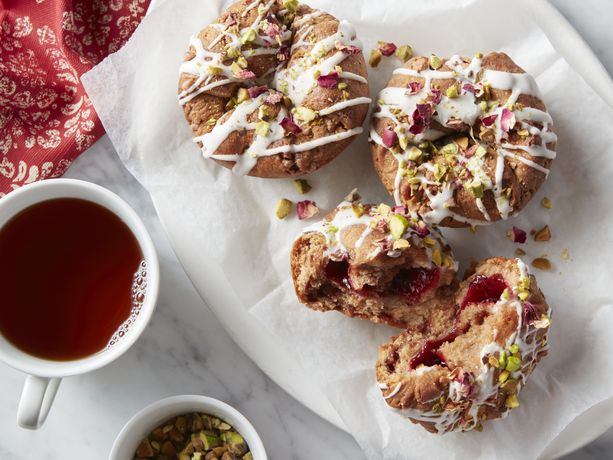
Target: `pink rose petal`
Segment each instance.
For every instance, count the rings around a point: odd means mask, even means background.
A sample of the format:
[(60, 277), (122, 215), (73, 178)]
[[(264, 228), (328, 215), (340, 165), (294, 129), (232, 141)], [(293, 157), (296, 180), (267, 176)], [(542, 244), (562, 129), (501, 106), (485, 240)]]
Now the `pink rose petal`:
[(406, 207), (402, 205), (396, 205), (392, 208), (392, 212), (398, 214), (406, 215), (407, 213)]
[(314, 201), (306, 200), (297, 202), (297, 212), (299, 220), (308, 219), (316, 215), (319, 211), (319, 209)]
[(413, 134), (417, 135), (427, 130), (430, 125), (431, 117), (431, 106), (428, 104), (417, 104), (415, 110), (412, 115), (413, 123), (409, 130)]
[(468, 93), (469, 92), (473, 94), (477, 93), (476, 92), (476, 90), (473, 84), (467, 83), (465, 83), (462, 88), (464, 91)]
[(442, 94), (440, 90), (436, 89), (431, 89), (430, 93), (431, 99), (432, 104), (436, 105), (440, 103), (442, 98)]
[(362, 50), (358, 47), (353, 45), (349, 45), (345, 46), (344, 44), (337, 48), (345, 54), (352, 55), (354, 55), (359, 54)]
[(291, 117), (285, 117), (280, 123), (281, 127), (283, 128), (286, 133), (290, 133), (296, 135), (301, 133), (302, 131), (300, 127), (295, 123)]
[(516, 121), (515, 114), (507, 108), (503, 108), (501, 116), (500, 126), (503, 132), (507, 132), (514, 127)]
[(507, 232), (509, 237), (513, 242), (522, 244), (526, 242), (527, 236), (527, 232), (517, 227), (513, 226), (511, 231)]
[(248, 93), (251, 98), (255, 98), (260, 95), (269, 90), (267, 86), (254, 86), (256, 87), (251, 87), (247, 89)]
[(391, 148), (398, 142), (398, 137), (396, 133), (393, 128), (389, 127), (385, 127), (382, 138), (383, 142), (383, 143), (386, 147)]
[(242, 70), (237, 74), (238, 78), (245, 80), (253, 80), (256, 78), (256, 74), (252, 71), (248, 70)]
[(283, 97), (283, 93), (280, 92), (275, 90), (270, 90), (270, 93), (266, 96), (265, 101), (264, 99), (265, 104), (274, 106), (280, 103)]
[(423, 221), (419, 221), (414, 227), (415, 232), (422, 238), (426, 237), (430, 232), (427, 226)]
[(397, 47), (394, 43), (390, 43), (380, 42), (378, 46), (379, 51), (385, 56), (391, 56), (396, 51)]
[(262, 32), (265, 36), (267, 36), (276, 40), (280, 37), (281, 33), (281, 32), (280, 28), (278, 24), (267, 21), (263, 22), (261, 26)]
[(538, 310), (534, 304), (528, 301), (523, 301), (523, 307), (522, 320), (523, 324), (531, 324), (535, 322), (540, 319), (540, 315)]
[(332, 72), (326, 75), (321, 75), (317, 78), (317, 82), (320, 87), (327, 88), (331, 88), (335, 87), (338, 83), (340, 78), (337, 72)]
[(408, 85), (409, 90), (410, 88), (409, 94), (412, 95), (419, 93), (422, 89), (423, 88), (423, 84), (420, 82), (410, 82)]
[(498, 114), (495, 114), (482, 118), (481, 121), (482, 125), (488, 127), (494, 124), (497, 118), (498, 118)]

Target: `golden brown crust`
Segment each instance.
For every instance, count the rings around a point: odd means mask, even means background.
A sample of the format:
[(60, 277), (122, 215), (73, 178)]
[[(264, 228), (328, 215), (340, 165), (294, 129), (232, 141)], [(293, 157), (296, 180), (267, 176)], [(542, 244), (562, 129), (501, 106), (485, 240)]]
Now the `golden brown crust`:
[[(518, 212), (525, 206), (546, 178), (544, 172), (507, 155), (502, 180), (502, 187), (513, 212)], [(495, 184), (499, 143), (486, 131), (482, 136), (480, 118), (477, 118), (472, 126), (460, 123), (452, 128), (443, 125), (433, 118), (431, 128), (445, 134), (443, 138), (436, 141), (439, 147), (463, 138), (468, 140), (469, 149), (474, 143), (468, 133), (472, 129), (474, 135), (486, 148), (487, 152), (483, 159), (484, 171), (491, 181)], [(454, 189), (452, 205), (442, 219), (431, 221), (443, 226), (460, 227), (487, 221), (477, 204), (473, 190), (469, 187), (458, 186)], [(395, 192), (395, 180), (398, 169), (398, 161), (387, 147), (371, 140), (371, 150), (375, 168), (384, 185), (391, 194)], [(407, 179), (402, 179), (398, 194), (401, 202), (422, 216), (427, 216), (431, 210), (430, 201), (422, 187), (412, 186)], [(482, 58), (480, 76), (487, 70), (493, 70), (514, 73), (526, 73), (504, 53), (490, 53)], [(483, 193), (482, 201), (491, 222), (504, 218), (497, 205), (494, 191), (486, 189)], [(539, 136), (520, 136), (517, 132), (523, 132), (519, 123), (509, 133), (506, 142), (519, 146), (542, 142)], [(499, 101), (501, 107), (506, 104), (513, 91), (490, 88), (484, 95), (477, 97), (475, 101)], [(424, 78), (420, 76), (394, 74), (386, 87), (406, 88), (412, 83), (423, 84)], [(535, 108), (546, 112), (544, 102), (535, 95), (520, 94), (516, 102), (516, 107)], [(443, 96), (453, 84), (457, 87), (458, 92), (462, 92), (460, 85), (454, 78), (433, 78), (431, 82), (432, 88), (438, 88)], [(412, 58), (405, 64), (405, 68), (421, 72), (429, 70), (429, 58), (421, 56)], [(382, 137), (386, 128), (393, 129), (395, 125), (392, 119), (385, 117), (379, 118), (373, 117), (372, 127), (378, 135)], [(532, 156), (524, 150), (513, 150), (515, 154), (548, 169), (551, 163), (549, 158)], [(449, 166), (443, 153), (439, 151), (430, 155), (428, 162), (432, 165), (439, 163)], [(429, 182), (438, 182), (431, 172), (425, 175)], [(439, 71), (452, 71), (445, 60)], [(462, 184), (468, 183), (474, 178), (470, 177), (459, 178)], [(546, 144), (550, 150), (555, 150), (555, 142)], [(458, 178), (447, 178), (442, 181), (457, 182)], [(467, 67), (470, 60), (464, 58), (463, 68)], [(543, 124), (531, 123), (541, 128)]]
[[(268, 156), (259, 156), (254, 166), (248, 171), (248, 175), (269, 178), (303, 175), (317, 170), (337, 156), (351, 143), (355, 136), (315, 147), (303, 152), (284, 152)], [(186, 119), (196, 137), (212, 132), (216, 126), (208, 121), (213, 120), (218, 124), (226, 122), (235, 110), (226, 106), (236, 96), (239, 89), (256, 83), (252, 81), (234, 81), (203, 92), (184, 104), (183, 108)], [(295, 135), (288, 135), (269, 144), (270, 149), (291, 144), (299, 144), (357, 128), (361, 126), (368, 110), (368, 103), (345, 108), (317, 118), (311, 122), (301, 125), (302, 133)], [(320, 110), (347, 99), (369, 96), (368, 84), (351, 79), (341, 79), (347, 86), (343, 89), (314, 86), (300, 105), (316, 111)], [(288, 68), (292, 68), (302, 55), (311, 51), (315, 43), (337, 32), (339, 21), (326, 12), (304, 22), (299, 31), (310, 30), (305, 45), (294, 48), (288, 62)], [(250, 7), (254, 0), (242, 0), (229, 7), (214, 24), (234, 24), (240, 31), (251, 26), (258, 17), (258, 7)], [(241, 154), (253, 143), (256, 132), (252, 129), (244, 128), (231, 132), (212, 154), (219, 156)], [(272, 85), (273, 70), (281, 63), (274, 53), (247, 57), (248, 70), (253, 71), (262, 84)], [(198, 36), (205, 48), (215, 41), (211, 51), (222, 53), (232, 43), (228, 37), (218, 38), (221, 32), (210, 25), (201, 31)], [(267, 14), (291, 29), (291, 37), (277, 46), (280, 50), (291, 47), (298, 28), (293, 27), (293, 18), (282, 14), (284, 10), (281, 0), (276, 0)], [(340, 65), (343, 70), (367, 78), (366, 66), (361, 52), (357, 54), (348, 54)], [(274, 120), (280, 110), (290, 112), (294, 105), (286, 97), (281, 103), (271, 107), (269, 117)], [(182, 72), (179, 81), (179, 93), (189, 88), (196, 80), (196, 75)], [(315, 11), (305, 5), (300, 5), (294, 18), (299, 19)], [(233, 168), (235, 161), (226, 161), (217, 157), (215, 161), (227, 168)], [(258, 123), (258, 114), (256, 110), (248, 116), (248, 122)], [(195, 56), (195, 49), (191, 46), (185, 57), (186, 62)], [(325, 59), (339, 51), (334, 48), (320, 58)], [(212, 82), (225, 79), (224, 75), (213, 77)], [(254, 45), (243, 45), (242, 50), (259, 47)]]

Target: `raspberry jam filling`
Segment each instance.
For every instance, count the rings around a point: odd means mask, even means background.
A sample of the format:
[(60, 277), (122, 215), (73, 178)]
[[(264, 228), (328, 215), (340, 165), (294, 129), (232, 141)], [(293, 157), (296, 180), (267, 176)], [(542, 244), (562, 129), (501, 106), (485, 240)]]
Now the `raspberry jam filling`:
[(470, 284), (467, 290), (466, 295), (461, 305), (462, 308), (471, 303), (478, 303), (495, 302), (499, 300), (503, 292), (508, 286), (503, 277), (499, 274), (489, 276), (477, 275)]
[[(437, 268), (428, 269), (424, 268), (401, 269), (392, 280), (389, 291), (390, 294), (404, 296), (408, 303), (414, 303), (418, 301), (424, 293), (434, 288), (438, 285), (440, 277), (440, 270)], [(326, 265), (324, 271), (327, 278), (335, 283), (362, 295), (370, 295), (375, 294), (374, 287), (366, 285), (360, 289), (356, 289), (351, 283), (349, 276), (351, 266), (347, 260), (337, 261), (329, 260)]]
[(407, 302), (412, 303), (418, 301), (425, 292), (435, 288), (438, 284), (440, 277), (440, 270), (437, 268), (428, 269), (424, 268), (401, 269), (393, 279), (390, 288), (391, 293), (405, 296)]
[[(495, 302), (499, 300), (503, 292), (508, 286), (501, 274), (496, 274), (491, 276), (477, 275), (468, 287), (466, 294), (460, 306), (460, 311), (469, 304)], [(445, 359), (439, 348), (445, 343), (453, 342), (458, 336), (465, 333), (468, 328), (461, 330), (454, 326), (452, 330), (444, 336), (440, 338), (426, 341), (419, 352), (412, 357), (409, 363), (409, 369), (412, 370), (421, 365), (429, 366), (440, 365), (446, 365)]]

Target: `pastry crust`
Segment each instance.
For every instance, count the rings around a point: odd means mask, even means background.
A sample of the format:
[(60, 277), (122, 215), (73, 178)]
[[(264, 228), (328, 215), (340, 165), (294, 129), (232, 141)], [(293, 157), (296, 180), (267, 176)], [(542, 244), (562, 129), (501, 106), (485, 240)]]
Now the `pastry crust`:
[(430, 330), (434, 323), (450, 320), (454, 314), (454, 306), (441, 303), (440, 298), (453, 290), (457, 266), (450, 249), (438, 231), (428, 227), (401, 207), (392, 209), (385, 205), (377, 206), (343, 202), (320, 222), (304, 230), (294, 243), (291, 254), (291, 269), (296, 293), (300, 301), (312, 309), (320, 311), (339, 311), (346, 315), (413, 330)]
[(551, 312), (534, 278), (520, 260), (497, 257), (481, 262), (474, 273), (462, 283), (452, 299), (458, 311), (457, 316), (445, 325), (439, 324), (436, 330), (446, 329), (442, 334), (436, 332), (420, 333), (405, 331), (380, 347), (379, 358), (376, 365), (376, 376), (383, 396), (390, 407), (434, 433), (482, 429), (482, 421), (505, 417), (509, 410), (519, 405), (517, 395), (538, 362), (548, 352), (547, 337)]
[(232, 5), (213, 23), (192, 38), (179, 78), (179, 97), (185, 116), (204, 155), (237, 173), (268, 178), (296, 176), (315, 171), (341, 153), (360, 132), (370, 102), (366, 67), (359, 42), (351, 25), (324, 12), (291, 2), (278, 0), (243, 0)]
[(533, 78), (503, 53), (494, 53), (472, 59), (456, 56), (443, 60), (421, 56), (410, 59), (402, 68), (396, 69), (386, 88), (378, 96), (378, 110), (372, 118), (370, 142), (375, 167), (383, 183), (398, 204), (404, 204), (428, 222), (451, 227), (485, 224), (513, 215), (525, 206), (546, 178), (555, 152), (556, 136), (553, 132), (553, 124)]

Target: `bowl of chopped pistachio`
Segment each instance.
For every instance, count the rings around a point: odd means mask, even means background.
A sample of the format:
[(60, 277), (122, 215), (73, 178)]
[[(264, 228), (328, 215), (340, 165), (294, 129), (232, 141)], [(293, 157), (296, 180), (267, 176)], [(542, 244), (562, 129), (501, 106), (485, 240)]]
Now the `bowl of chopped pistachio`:
[(148, 406), (133, 416), (123, 428), (116, 439), (109, 455), (110, 460), (267, 460), (267, 455), (263, 444), (255, 429), (247, 419), (235, 409), (224, 402), (208, 397), (196, 395), (181, 395), (163, 399)]

